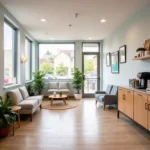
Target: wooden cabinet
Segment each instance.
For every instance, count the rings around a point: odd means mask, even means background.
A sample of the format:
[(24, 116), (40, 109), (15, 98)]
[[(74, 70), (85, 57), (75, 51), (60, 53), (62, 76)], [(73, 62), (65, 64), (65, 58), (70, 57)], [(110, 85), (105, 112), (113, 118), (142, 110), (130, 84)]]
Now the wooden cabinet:
[(119, 88), (118, 95), (118, 107), (119, 111), (123, 112), (125, 114), (131, 118), (133, 119), (133, 91), (122, 88)]
[(148, 110), (147, 112), (148, 104), (148, 96), (145, 94), (140, 93), (138, 92), (134, 92), (134, 120), (141, 125), (147, 129), (148, 127)]
[(133, 118), (133, 95), (134, 95), (133, 91), (125, 89), (125, 111), (124, 109), (125, 114), (131, 118), (132, 120)]
[(124, 108), (125, 94), (125, 89), (121, 88), (119, 88), (118, 91), (118, 109), (122, 112), (124, 112)]
[(150, 132), (150, 96), (148, 96), (148, 129)]
[(123, 88), (119, 88), (118, 91), (118, 119), (119, 117), (119, 112), (121, 112), (123, 113), (135, 121), (142, 126), (150, 131), (150, 95), (145, 92), (144, 94), (142, 89), (142, 91), (134, 89)]

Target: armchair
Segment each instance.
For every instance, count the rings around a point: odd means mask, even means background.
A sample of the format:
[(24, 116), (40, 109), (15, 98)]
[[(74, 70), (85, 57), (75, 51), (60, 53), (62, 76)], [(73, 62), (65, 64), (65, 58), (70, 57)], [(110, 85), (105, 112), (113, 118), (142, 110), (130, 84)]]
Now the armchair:
[(118, 91), (118, 87), (116, 86), (108, 85), (105, 93), (105, 91), (100, 91), (95, 93), (96, 103), (97, 105), (97, 102), (100, 102), (104, 104), (104, 109), (105, 111), (105, 106), (108, 105), (118, 104), (117, 103), (118, 95), (117, 97)]

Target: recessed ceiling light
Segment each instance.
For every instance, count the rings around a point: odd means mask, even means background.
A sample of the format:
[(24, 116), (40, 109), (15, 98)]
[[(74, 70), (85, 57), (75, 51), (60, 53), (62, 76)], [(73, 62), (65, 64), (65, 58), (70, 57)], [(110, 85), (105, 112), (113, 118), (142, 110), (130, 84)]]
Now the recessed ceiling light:
[(107, 21), (105, 19), (101, 19), (101, 23), (103, 23)]
[(90, 37), (87, 39), (91, 40), (93, 38)]
[(54, 40), (54, 38), (50, 38), (50, 40)]
[(41, 21), (42, 22), (46, 22), (46, 19), (42, 18)]

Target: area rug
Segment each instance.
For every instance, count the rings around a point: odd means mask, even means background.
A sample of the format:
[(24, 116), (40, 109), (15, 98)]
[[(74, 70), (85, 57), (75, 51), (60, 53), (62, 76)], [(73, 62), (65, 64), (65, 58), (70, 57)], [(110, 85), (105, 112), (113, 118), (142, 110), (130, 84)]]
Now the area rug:
[(78, 100), (66, 100), (67, 105), (66, 106), (62, 100), (58, 101), (60, 100), (55, 101), (54, 99), (52, 106), (51, 107), (50, 100), (43, 100), (42, 104), (42, 108), (44, 109), (55, 110), (60, 110), (71, 109), (76, 107), (80, 105), (80, 101)]

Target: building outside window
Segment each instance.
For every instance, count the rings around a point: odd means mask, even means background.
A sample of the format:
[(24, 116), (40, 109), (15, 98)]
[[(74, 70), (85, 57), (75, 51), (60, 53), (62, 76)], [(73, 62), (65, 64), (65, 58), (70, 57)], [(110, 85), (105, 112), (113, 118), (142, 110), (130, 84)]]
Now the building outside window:
[(74, 44), (39, 44), (39, 69), (45, 73), (45, 80), (56, 79), (72, 79), (73, 76), (72, 75), (74, 68)]
[(32, 43), (27, 37), (25, 40), (25, 58), (26, 56), (28, 60), (25, 64), (25, 79), (26, 81), (31, 80), (31, 76), (32, 70), (31, 71), (32, 67), (31, 59), (32, 49)]
[(8, 22), (4, 22), (4, 85), (11, 84), (15, 84), (16, 82), (16, 78), (17, 78), (16, 74), (17, 70), (17, 54), (16, 56), (17, 49), (16, 44), (17, 40), (16, 35), (17, 30), (10, 24)]

